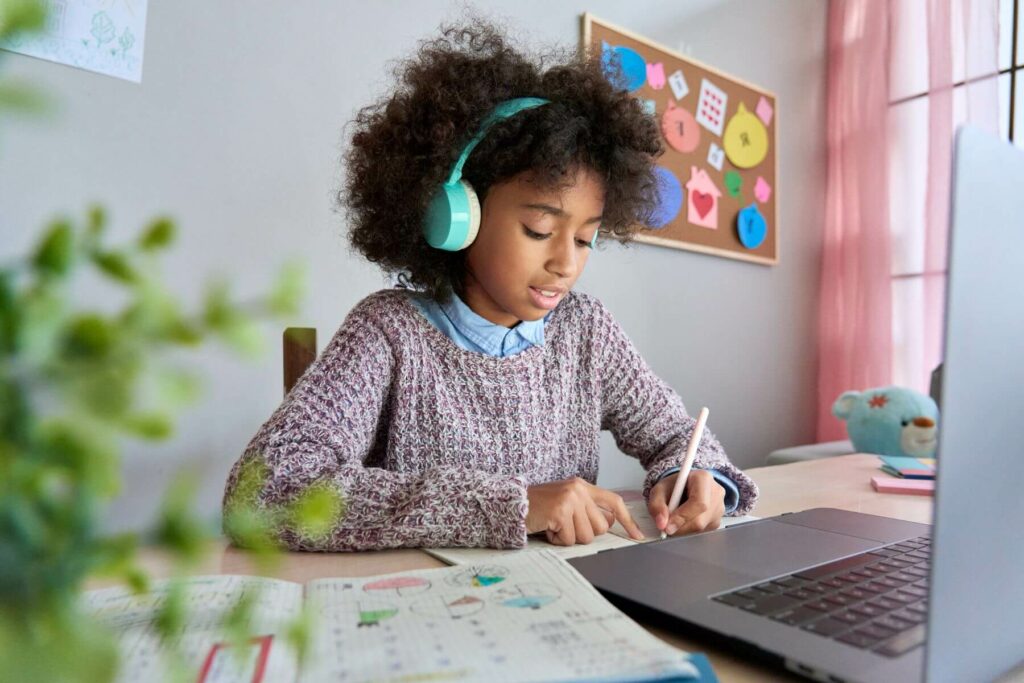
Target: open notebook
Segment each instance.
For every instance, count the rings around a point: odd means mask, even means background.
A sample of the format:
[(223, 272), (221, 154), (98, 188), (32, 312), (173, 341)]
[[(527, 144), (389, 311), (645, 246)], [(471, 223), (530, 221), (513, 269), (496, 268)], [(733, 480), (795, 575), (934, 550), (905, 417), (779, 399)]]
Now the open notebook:
[[(643, 541), (634, 541), (622, 525), (617, 522), (610, 528), (608, 533), (598, 536), (589, 544), (578, 544), (571, 546), (557, 546), (549, 543), (543, 535), (532, 535), (528, 537), (526, 549), (500, 550), (484, 548), (426, 548), (425, 551), (443, 561), (454, 565), (478, 563), (502, 559), (506, 556), (534, 550), (546, 550), (564, 559), (588, 555), (607, 550), (660, 539), (660, 532), (648, 512), (646, 503), (639, 490), (617, 490), (634, 520), (644, 535)], [(721, 528), (760, 519), (754, 516), (741, 516), (737, 517), (723, 517)]]
[[(412, 571), (375, 577), (321, 579), (302, 584), (260, 577), (211, 576), (188, 579), (187, 590), (190, 616), (183, 629), (181, 647), (192, 670), (188, 679), (199, 682), (412, 681), (484, 680), (489, 681), (698, 679), (706, 661), (671, 647), (649, 634), (610, 604), (568, 564), (550, 552), (531, 552), (509, 557), (490, 565)], [(121, 587), (88, 592), (85, 605), (115, 632), (123, 656), (118, 682), (158, 680), (162, 669), (159, 644), (153, 628), (154, 611), (168, 593), (165, 581), (145, 596), (134, 596)], [(259, 590), (258, 606), (249, 625), (257, 637), (241, 658), (221, 643), (220, 618), (244, 591)], [(294, 652), (285, 643), (283, 630), (305, 604), (309, 605), (315, 618), (311, 655), (300, 672)]]

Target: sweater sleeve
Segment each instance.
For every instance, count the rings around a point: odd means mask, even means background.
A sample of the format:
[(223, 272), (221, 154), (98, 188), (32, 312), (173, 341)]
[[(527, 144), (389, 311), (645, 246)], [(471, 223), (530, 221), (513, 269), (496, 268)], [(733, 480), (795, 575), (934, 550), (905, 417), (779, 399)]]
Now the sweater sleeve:
[[(611, 431), (620, 450), (637, 458), (647, 472), (642, 493), (647, 499), (653, 485), (670, 470), (681, 466), (696, 420), (688, 415), (680, 396), (650, 369), (621, 327), (601, 304), (594, 301), (597, 309), (595, 324), (595, 342), (599, 348), (601, 387), (601, 428)], [(758, 496), (758, 488), (752, 479), (732, 464), (718, 440), (709, 429), (704, 429), (693, 467), (718, 471), (734, 483), (739, 491), (739, 502), (728, 514), (738, 516), (749, 514)]]
[(263, 509), (285, 505), (311, 487), (327, 485), (342, 495), (343, 508), (330, 533), (317, 539), (306, 538), (287, 526), (279, 528), (279, 539), (291, 550), (335, 551), (414, 547), (522, 547), (526, 542), (526, 487), (522, 478), (457, 467), (436, 467), (415, 473), (396, 472), (366, 465), (383, 446), (377, 438), (386, 440), (388, 400), (396, 359), (385, 333), (361, 303), (350, 314), (316, 362), (310, 366), (272, 416), (262, 425), (229, 475), (223, 500), (226, 514), (244, 465), (255, 460), (265, 465), (266, 477), (250, 504)]

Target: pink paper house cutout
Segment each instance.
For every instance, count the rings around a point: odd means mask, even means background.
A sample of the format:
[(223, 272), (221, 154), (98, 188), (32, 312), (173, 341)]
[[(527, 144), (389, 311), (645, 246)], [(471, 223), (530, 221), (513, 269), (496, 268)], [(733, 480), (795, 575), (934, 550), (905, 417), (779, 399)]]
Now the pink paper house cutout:
[(686, 184), (688, 195), (688, 221), (696, 225), (712, 229), (718, 229), (718, 199), (722, 194), (705, 171), (692, 165), (690, 179)]

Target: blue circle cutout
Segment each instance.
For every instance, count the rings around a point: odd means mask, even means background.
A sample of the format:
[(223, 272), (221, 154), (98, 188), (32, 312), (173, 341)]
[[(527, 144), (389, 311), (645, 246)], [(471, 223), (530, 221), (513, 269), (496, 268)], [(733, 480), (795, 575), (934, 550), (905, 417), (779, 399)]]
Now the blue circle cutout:
[(756, 249), (764, 242), (767, 232), (767, 225), (765, 219), (754, 203), (740, 211), (737, 217), (737, 230), (741, 244), (748, 249)]
[(655, 172), (657, 180), (658, 196), (657, 205), (650, 215), (648, 226), (654, 229), (662, 228), (673, 220), (681, 210), (683, 203), (683, 190), (678, 178), (669, 170), (661, 166), (655, 166)]
[[(623, 46), (610, 46), (607, 42), (602, 42), (602, 65), (605, 73), (613, 85), (631, 92), (643, 86), (646, 81), (646, 63), (642, 56), (633, 49)], [(612, 51), (618, 56), (620, 71), (614, 72), (612, 62)]]

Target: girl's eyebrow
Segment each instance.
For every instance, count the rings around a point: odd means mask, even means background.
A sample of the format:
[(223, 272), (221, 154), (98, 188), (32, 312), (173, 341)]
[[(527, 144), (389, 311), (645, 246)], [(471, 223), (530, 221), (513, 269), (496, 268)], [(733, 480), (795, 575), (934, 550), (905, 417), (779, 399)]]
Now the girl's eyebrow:
[[(563, 209), (553, 206), (541, 203), (527, 203), (521, 205), (521, 208), (526, 208), (538, 210), (558, 217), (570, 216)], [(584, 224), (599, 223), (603, 218), (603, 214), (589, 219)]]

